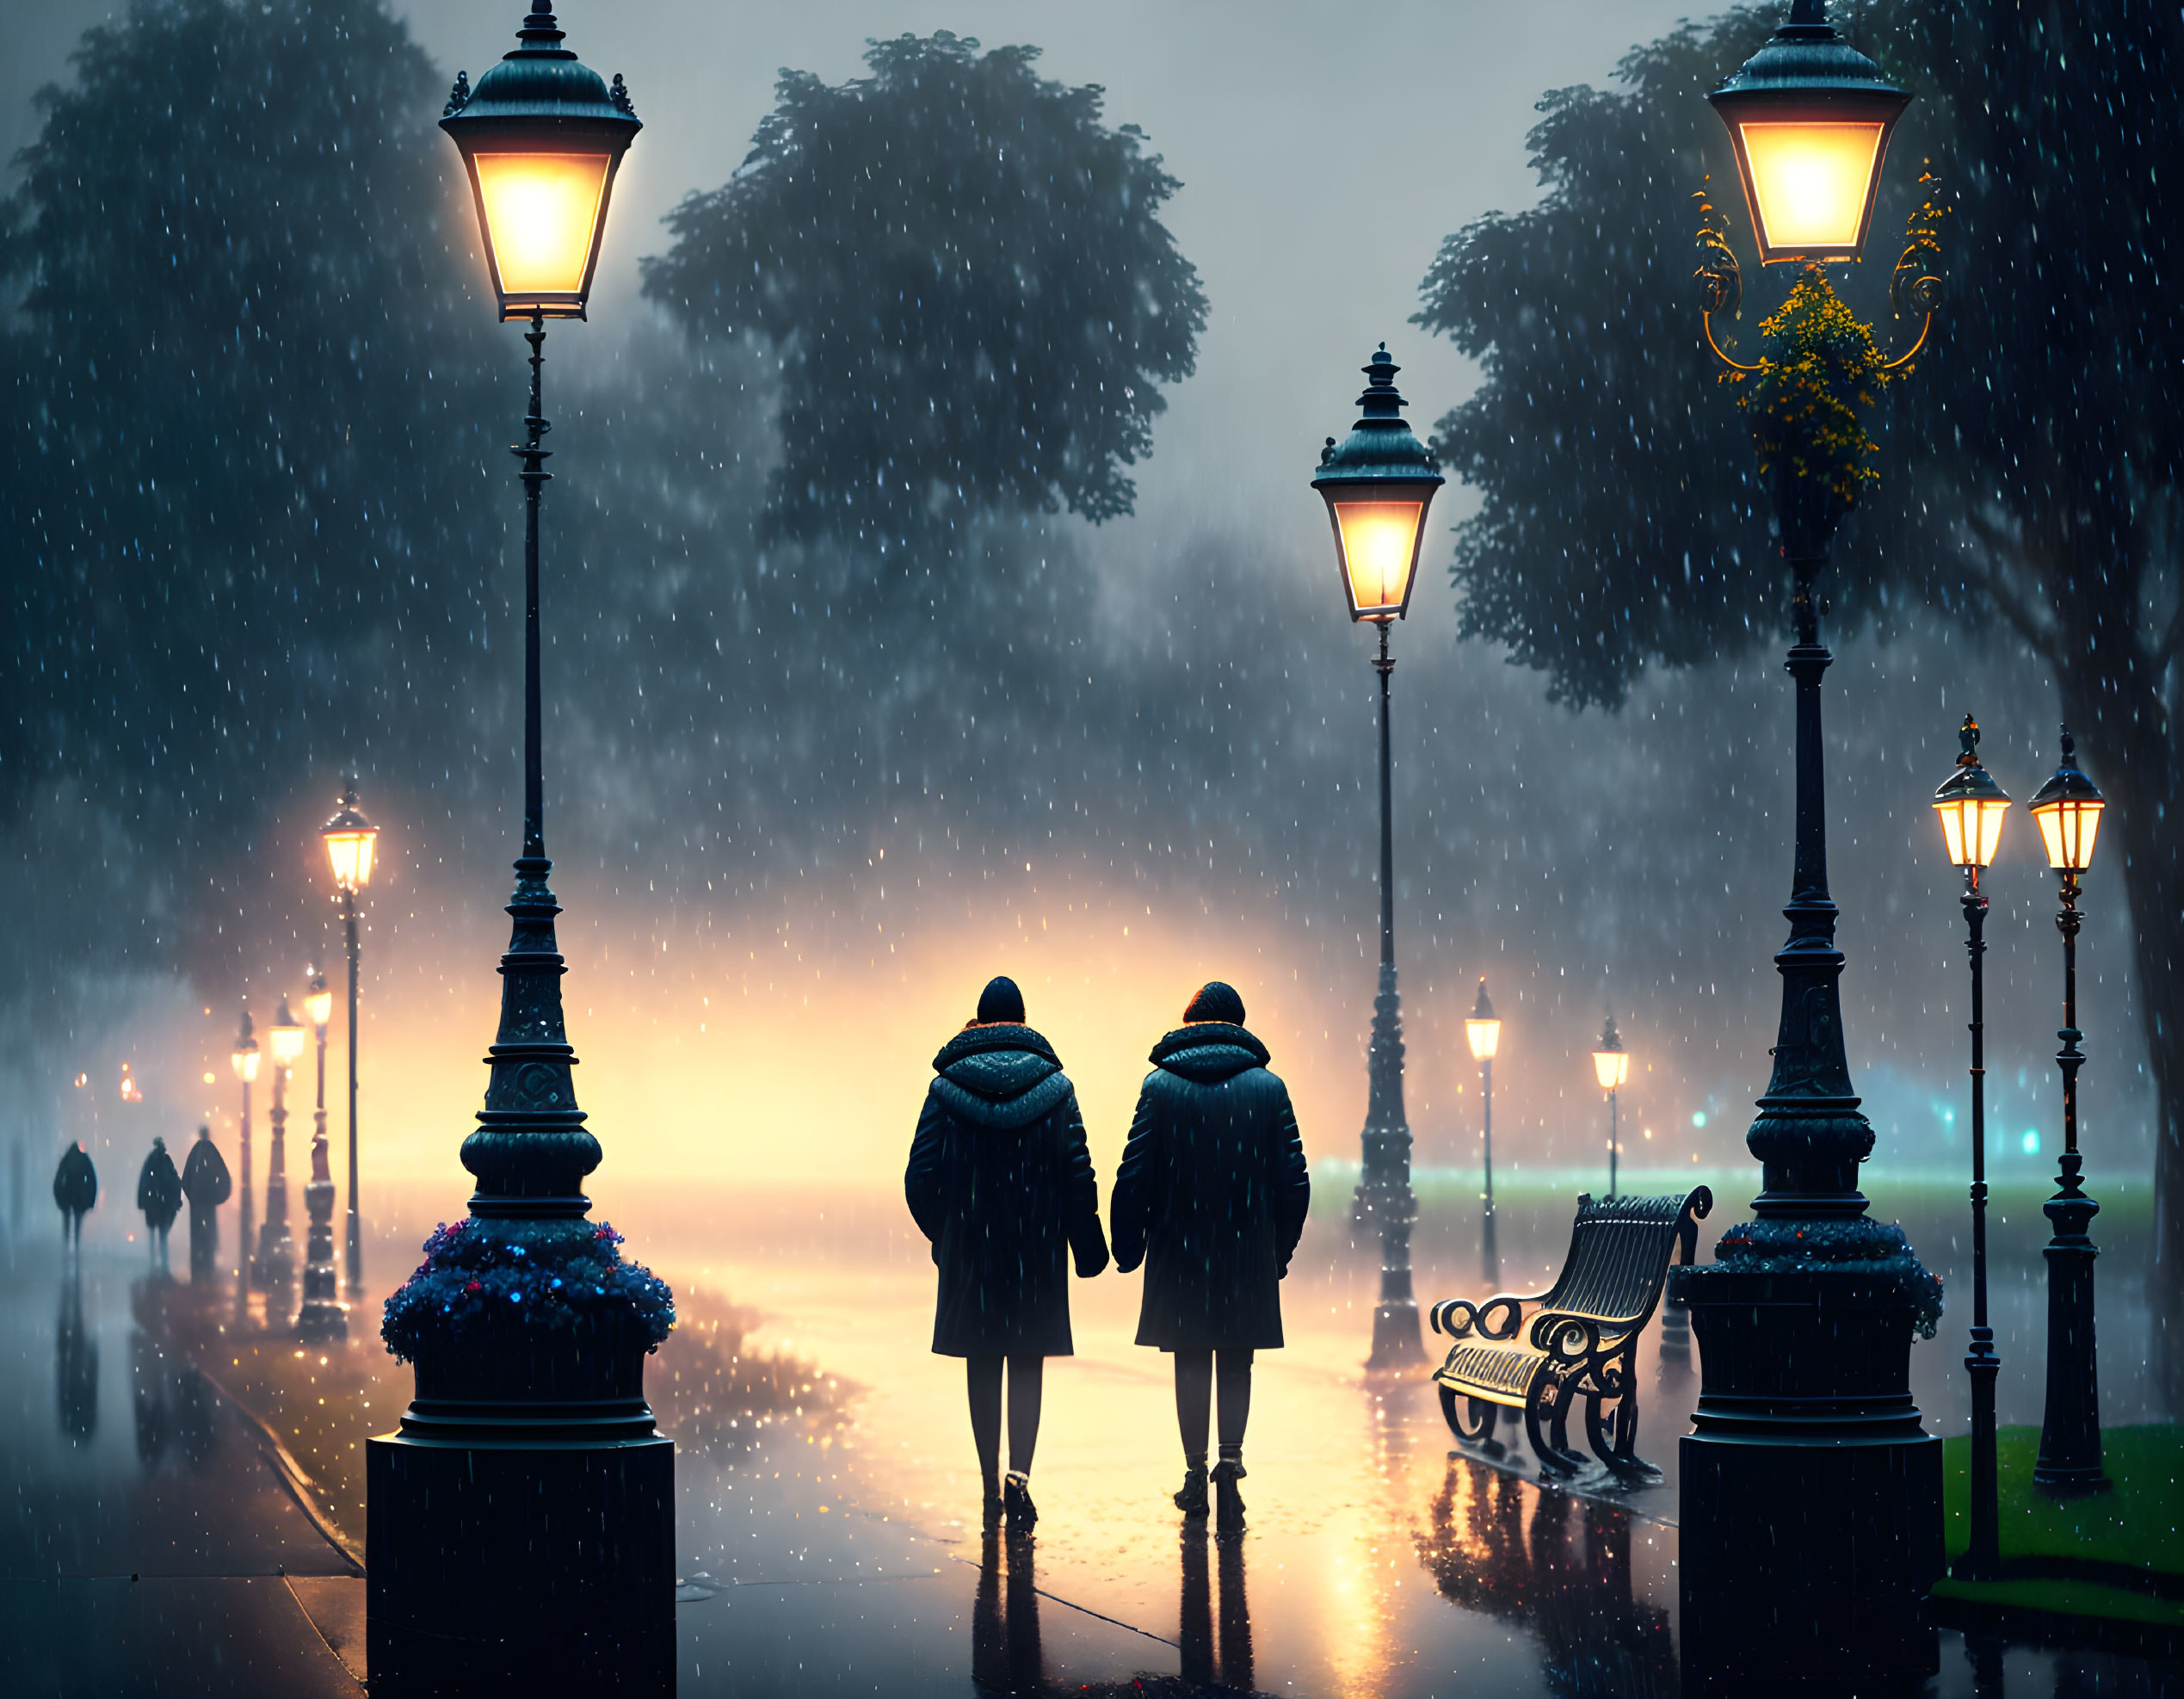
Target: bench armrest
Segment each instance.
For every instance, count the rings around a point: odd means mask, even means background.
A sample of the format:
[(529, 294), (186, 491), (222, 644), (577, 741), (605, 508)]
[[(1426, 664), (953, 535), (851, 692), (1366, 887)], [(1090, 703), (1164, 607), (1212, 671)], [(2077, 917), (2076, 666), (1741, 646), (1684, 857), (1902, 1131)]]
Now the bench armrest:
[[(1460, 1298), (1445, 1301), (1428, 1310), (1428, 1319), (1434, 1331), (1457, 1339), (1474, 1336), (1498, 1342), (1515, 1338), (1521, 1325), (1522, 1306), (1538, 1302), (1545, 1294), (1519, 1294), (1501, 1293), (1475, 1303)], [(1498, 1322), (1494, 1318), (1496, 1311), (1503, 1313)]]
[(1533, 1347), (1544, 1352), (1557, 1367), (1570, 1368), (1598, 1354), (1601, 1344), (1601, 1324), (1597, 1319), (1556, 1311), (1542, 1311), (1533, 1317), (1527, 1334)]

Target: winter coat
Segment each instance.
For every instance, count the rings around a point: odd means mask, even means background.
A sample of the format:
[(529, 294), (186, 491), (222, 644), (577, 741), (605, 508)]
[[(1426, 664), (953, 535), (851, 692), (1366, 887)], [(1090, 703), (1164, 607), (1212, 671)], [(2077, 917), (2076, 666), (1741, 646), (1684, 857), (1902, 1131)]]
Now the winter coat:
[(53, 1196), (58, 1206), (67, 1214), (81, 1216), (95, 1205), (99, 1187), (95, 1165), (86, 1152), (78, 1145), (71, 1146), (61, 1158), (53, 1183)]
[(1109, 1259), (1099, 1218), (1095, 1179), (1074, 1089), (1046, 1041), (1027, 1025), (997, 1023), (968, 1027), (941, 1049), (917, 1125), (904, 1179), (909, 1210), (931, 1245), (939, 1275), (933, 1351), (951, 1356), (1072, 1354), (1065, 1252), (1073, 1251), (1079, 1277), (1092, 1278)]
[(231, 1177), (222, 1156), (211, 1139), (200, 1139), (192, 1146), (182, 1174), (182, 1187), (191, 1205), (193, 1220), (201, 1216), (210, 1220), (213, 1212), (229, 1200), (231, 1193)]
[(179, 1210), (182, 1196), (182, 1183), (162, 1142), (157, 1141), (141, 1167), (136, 1196), (137, 1208), (145, 1214), (148, 1227), (156, 1233), (169, 1229)]
[(1309, 1171), (1286, 1086), (1264, 1066), (1270, 1053), (1241, 1025), (1196, 1022), (1166, 1035), (1150, 1053), (1156, 1068), (1144, 1082), (1109, 1204), (1116, 1265), (1125, 1273), (1144, 1261), (1145, 1274), (1138, 1344), (1170, 1350), (1278, 1348), (1284, 1344), (1278, 1288), (1300, 1237), (1310, 1204)]

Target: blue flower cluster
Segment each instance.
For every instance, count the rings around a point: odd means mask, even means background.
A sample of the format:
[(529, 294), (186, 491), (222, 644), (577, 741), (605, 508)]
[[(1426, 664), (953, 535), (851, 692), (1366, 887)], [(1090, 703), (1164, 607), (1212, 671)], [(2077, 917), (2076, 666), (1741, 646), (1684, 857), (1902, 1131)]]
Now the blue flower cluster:
[(381, 1337), (398, 1360), (416, 1361), (421, 1346), (503, 1339), (513, 1331), (569, 1332), (585, 1325), (593, 1334), (642, 1340), (650, 1351), (666, 1338), (676, 1322), (672, 1294), (667, 1284), (642, 1266), (623, 1262), (618, 1249), (623, 1239), (611, 1226), (584, 1222), (485, 1221), (468, 1217), (438, 1227), (423, 1245), (424, 1261), (385, 1305)]

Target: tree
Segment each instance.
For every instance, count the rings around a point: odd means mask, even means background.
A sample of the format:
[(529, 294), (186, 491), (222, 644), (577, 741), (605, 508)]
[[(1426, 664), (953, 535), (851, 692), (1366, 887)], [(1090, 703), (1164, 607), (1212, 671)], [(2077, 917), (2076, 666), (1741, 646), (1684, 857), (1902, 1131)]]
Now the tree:
[(1150, 451), (1152, 423), (1166, 405), (1158, 387), (1189, 375), (1206, 307), (1195, 275), (1157, 214), (1177, 187), (1134, 126), (1105, 128), (1098, 86), (1070, 88), (1033, 74), (1037, 48), (1009, 46), (980, 54), (978, 41), (945, 33), (871, 44), (870, 77), (831, 88), (808, 73), (785, 71), (748, 159), (725, 185), (686, 200), (670, 217), (671, 251), (645, 262), (645, 290), (695, 335), (753, 336), (779, 349), (780, 462), (768, 483), (768, 528), (776, 537), (908, 540), (991, 510), (1073, 510), (1097, 522), (1130, 511), (1135, 489), (1123, 469)]
[[(0, 664), (10, 711), (0, 723), (0, 818), (18, 812), (40, 780), (66, 773), (189, 836), (184, 820), (229, 843), (248, 840), (270, 761), (288, 769), (314, 744), (332, 758), (435, 710), (474, 622), (461, 486), (500, 446), (484, 440), (478, 310), (441, 230), (453, 153), (431, 128), (445, 83), (381, 0), (141, 0), (125, 21), (86, 32), (71, 85), (40, 91), (45, 122), (0, 216), (0, 280), (16, 307), (0, 357), (9, 390), (9, 477), (0, 501), (9, 631)], [(359, 674), (398, 640), (403, 665)]]
[[(2137, 936), (2136, 981), (2156, 1094), (2155, 1313), (2184, 1307), (2184, 839), (2166, 820), (2177, 799), (2184, 612), (2177, 555), (2183, 422), (2169, 392), (2184, 353), (2165, 187), (2184, 172), (2184, 131), (2169, 94), (2184, 69), (2184, 22), (2129, 0), (1971, 11), (1923, 0), (1907, 7), (1839, 6), (1838, 22), (1919, 99), (1900, 128), (1873, 242), (1881, 263), (1845, 288), (1871, 312), (1893, 252), (1885, 234), (1920, 191), (1915, 163), (1930, 157), (1942, 182), (1948, 289), (1934, 345), (1880, 420), (1879, 482), (1836, 549), (1835, 626), (1946, 615), (2002, 623), (2049, 663), (2086, 759), (2113, 800), (2117, 857)], [(1424, 283), (1419, 323), (1447, 334), (1484, 365), (1483, 386), (1438, 427), (1441, 456), (1483, 498), (1457, 535), (1453, 574), (1465, 632), (1504, 642), (1570, 705), (1614, 707), (1645, 665), (1681, 666), (1773, 639), (1787, 623), (1782, 562), (1763, 540), (1766, 506), (1740, 417), (1716, 387), (1691, 286), (1694, 192), (1732, 181), (1724, 139), (1701, 96), (1760, 45), (1780, 11), (1746, 7), (1635, 50), (1619, 67), (1619, 88), (1551, 92), (1529, 143), (1545, 195), (1528, 213), (1490, 215), (1447, 239)], [(2184, 1400), (2184, 1350), (2163, 1353), (2168, 1397)]]

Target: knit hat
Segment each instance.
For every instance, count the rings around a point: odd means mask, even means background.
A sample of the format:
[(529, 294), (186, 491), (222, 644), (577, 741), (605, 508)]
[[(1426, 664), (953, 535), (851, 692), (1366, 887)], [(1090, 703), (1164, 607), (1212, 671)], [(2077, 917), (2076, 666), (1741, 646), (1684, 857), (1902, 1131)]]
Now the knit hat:
[(1025, 1005), (1020, 989), (1013, 980), (1006, 976), (995, 976), (985, 986), (978, 1002), (976, 1018), (979, 1023), (1022, 1023), (1026, 1017)]
[(1186, 1022), (1216, 1022), (1243, 1025), (1245, 1019), (1245, 1009), (1239, 994), (1227, 984), (1218, 981), (1209, 981), (1198, 992), (1184, 1011), (1183, 1018)]

